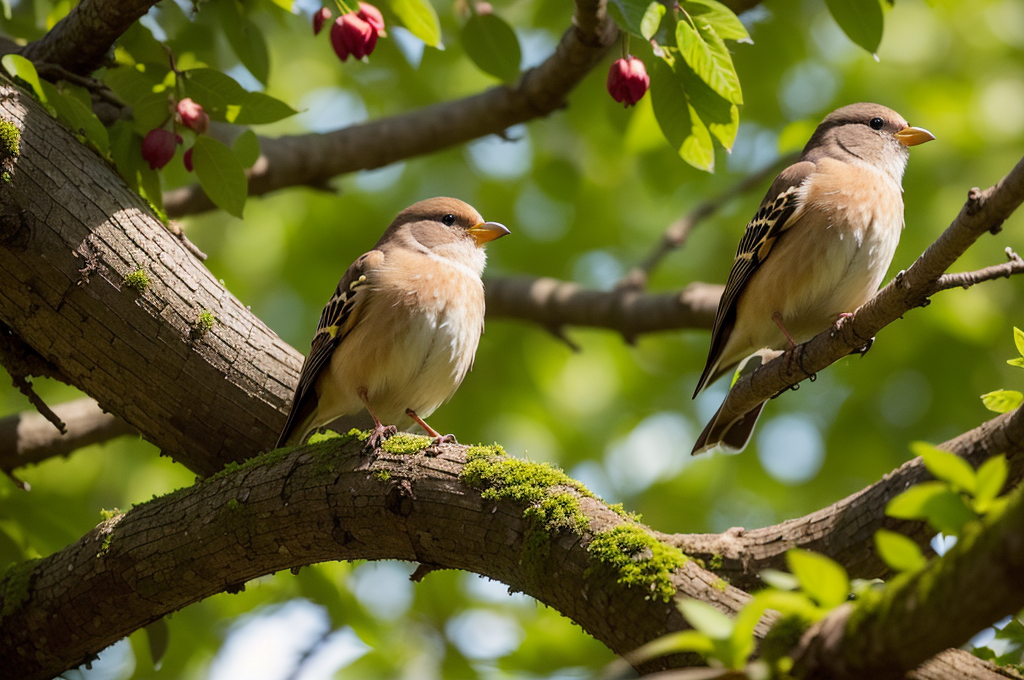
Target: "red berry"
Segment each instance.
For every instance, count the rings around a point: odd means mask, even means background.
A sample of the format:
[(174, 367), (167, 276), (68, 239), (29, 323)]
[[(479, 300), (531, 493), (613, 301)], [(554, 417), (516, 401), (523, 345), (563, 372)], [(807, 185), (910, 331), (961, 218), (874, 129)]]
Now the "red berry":
[(380, 10), (376, 7), (370, 4), (360, 1), (357, 15), (372, 26), (379, 36), (386, 36), (384, 20)]
[(318, 35), (321, 31), (325, 21), (331, 19), (332, 13), (330, 9), (326, 7), (323, 7), (313, 15), (313, 27), (314, 35)]
[(173, 157), (178, 142), (174, 133), (165, 129), (157, 128), (149, 132), (143, 140), (141, 148), (141, 154), (143, 158), (149, 165), (151, 169), (159, 169), (165, 166)]
[(634, 105), (643, 97), (649, 87), (650, 81), (643, 63), (640, 59), (630, 56), (625, 59), (618, 59), (612, 64), (608, 74), (607, 87), (609, 93), (615, 101), (622, 103), (627, 107)]
[(185, 167), (189, 172), (193, 172), (194, 167), (193, 164), (193, 148), (190, 148), (184, 153), (183, 158), (183, 162)]
[(336, 19), (332, 26), (330, 35), (333, 48), (340, 59), (344, 62), (350, 54), (359, 60), (372, 53), (377, 41), (377, 31), (366, 21), (353, 13), (348, 13)]
[(189, 98), (185, 98), (178, 102), (177, 109), (178, 114), (183, 124), (194, 131), (198, 134), (202, 134), (206, 132), (209, 127), (210, 122), (210, 118), (201, 105)]

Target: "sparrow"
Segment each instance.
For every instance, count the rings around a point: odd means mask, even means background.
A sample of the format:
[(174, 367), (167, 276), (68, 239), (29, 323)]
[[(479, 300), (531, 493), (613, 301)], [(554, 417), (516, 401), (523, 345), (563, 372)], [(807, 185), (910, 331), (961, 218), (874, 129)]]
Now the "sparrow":
[[(694, 391), (694, 398), (708, 385), (733, 370), (746, 357), (763, 348), (780, 351), (806, 341), (850, 314), (874, 295), (890, 265), (905, 222), (901, 182), (908, 161), (909, 147), (933, 140), (935, 136), (923, 128), (912, 127), (895, 111), (874, 103), (856, 103), (835, 110), (819, 124), (797, 161), (778, 174), (743, 234), (717, 310), (706, 365)], [(720, 408), (694, 444), (693, 455), (719, 446), (736, 452), (745, 448), (764, 403), (729, 423), (720, 420)]]
[(371, 417), (374, 427), (366, 447), (375, 448), (391, 435), (415, 422), (439, 442), (444, 438), (423, 420), (453, 395), (472, 366), (484, 323), (484, 291), (481, 276), (487, 258), (482, 246), (511, 232), (502, 224), (484, 221), (475, 209), (456, 198), (438, 197), (419, 202), (400, 212), (372, 249), (358, 258), (345, 273), (321, 315), (308, 356), (304, 363), (289, 414), (276, 446), (302, 444), (312, 432), (343, 416)]

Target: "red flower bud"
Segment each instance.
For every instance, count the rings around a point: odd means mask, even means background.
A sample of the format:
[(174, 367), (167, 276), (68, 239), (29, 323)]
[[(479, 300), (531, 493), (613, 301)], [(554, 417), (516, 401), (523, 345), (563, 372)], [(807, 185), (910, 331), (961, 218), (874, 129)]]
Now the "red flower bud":
[(359, 10), (357, 15), (372, 26), (379, 36), (386, 36), (384, 20), (380, 10), (376, 7), (370, 4), (363, 2), (359, 2)]
[(164, 129), (158, 128), (149, 132), (143, 140), (141, 148), (141, 154), (143, 158), (149, 165), (151, 169), (158, 169), (163, 167), (173, 158), (178, 141), (174, 133)]
[(209, 127), (210, 122), (210, 118), (201, 105), (189, 98), (185, 98), (178, 102), (177, 109), (178, 114), (183, 124), (194, 131), (198, 134), (202, 134), (206, 132)]
[(336, 19), (332, 26), (330, 35), (333, 48), (340, 59), (344, 62), (350, 54), (359, 60), (371, 54), (376, 44), (378, 35), (376, 30), (366, 21), (353, 13), (348, 13)]
[(183, 155), (183, 161), (184, 165), (188, 172), (193, 172), (194, 167), (193, 164), (193, 148), (189, 148)]
[(325, 21), (331, 18), (332, 14), (331, 10), (327, 7), (323, 7), (313, 15), (313, 27), (314, 35), (318, 35), (321, 31)]
[(622, 103), (627, 107), (634, 105), (643, 97), (649, 87), (650, 81), (643, 63), (640, 59), (630, 56), (625, 59), (618, 59), (611, 66), (607, 80), (607, 90), (615, 101)]

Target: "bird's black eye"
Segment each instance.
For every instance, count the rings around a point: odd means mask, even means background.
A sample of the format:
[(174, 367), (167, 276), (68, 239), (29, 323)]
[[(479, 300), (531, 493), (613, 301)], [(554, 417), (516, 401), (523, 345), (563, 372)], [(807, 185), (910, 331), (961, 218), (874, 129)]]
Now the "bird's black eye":
[(884, 120), (880, 117), (873, 117), (869, 122), (870, 127), (875, 130), (880, 130), (884, 125)]
[(456, 221), (456, 217), (452, 214), (445, 214), (441, 220), (444, 225), (448, 226), (452, 226)]

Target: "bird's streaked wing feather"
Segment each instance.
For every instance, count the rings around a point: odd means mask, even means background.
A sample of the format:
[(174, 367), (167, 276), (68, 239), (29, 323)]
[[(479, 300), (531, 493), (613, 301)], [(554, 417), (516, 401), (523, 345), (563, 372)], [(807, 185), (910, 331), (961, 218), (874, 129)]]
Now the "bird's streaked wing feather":
[(367, 272), (383, 263), (385, 255), (379, 250), (373, 250), (359, 257), (348, 269), (322, 312), (311, 346), (310, 352), (304, 363), (288, 418), (276, 446), (281, 447), (292, 434), (292, 430), (311, 409), (315, 395), (314, 385), (321, 371), (327, 366), (334, 351), (358, 321), (358, 313), (353, 317), (353, 311), (367, 286)]
[(797, 190), (815, 170), (814, 162), (802, 161), (789, 166), (779, 174), (768, 191), (757, 212), (747, 225), (739, 244), (732, 268), (719, 304), (712, 332), (712, 338), (707, 362), (694, 394), (695, 397), (704, 387), (730, 368), (717, 366), (718, 361), (734, 325), (737, 299), (753, 274), (769, 255), (777, 238), (793, 224), (793, 217), (797, 210)]

